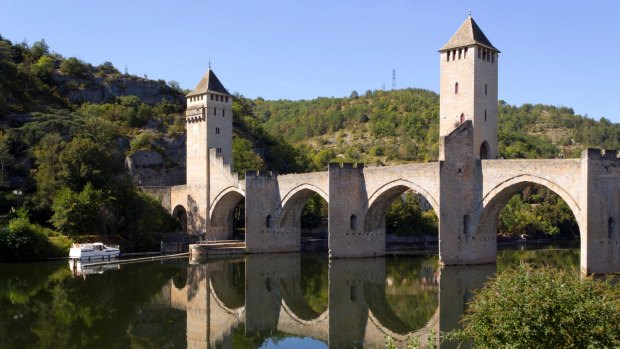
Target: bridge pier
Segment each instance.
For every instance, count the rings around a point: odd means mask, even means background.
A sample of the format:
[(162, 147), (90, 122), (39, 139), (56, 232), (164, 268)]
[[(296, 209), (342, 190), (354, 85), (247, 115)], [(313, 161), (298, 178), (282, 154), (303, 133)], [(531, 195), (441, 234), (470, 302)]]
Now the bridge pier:
[(345, 163), (341, 165), (337, 163), (329, 163), (329, 204), (328, 213), (329, 217), (328, 226), (329, 235), (328, 240), (330, 258), (345, 258), (381, 256), (385, 255), (385, 230), (379, 231), (364, 231), (364, 222), (368, 209), (368, 199), (367, 188), (364, 175), (364, 164), (354, 165), (350, 163)]
[(449, 134), (441, 139), (440, 169), (439, 228), (439, 251), (441, 263), (445, 265), (458, 265), (495, 263), (497, 250), (495, 235), (477, 234), (478, 223), (482, 208), (478, 206), (482, 201), (482, 172), (479, 160), (475, 159), (473, 149), (474, 131), (472, 121), (466, 121)]
[(592, 274), (598, 274), (620, 272), (620, 237), (618, 223), (620, 223), (620, 161), (617, 157), (617, 151), (613, 150), (587, 149), (582, 154), (582, 187), (584, 191), (582, 197), (583, 201), (581, 210), (582, 214), (580, 227), (581, 237), (581, 269), (583, 273)]
[(282, 209), (280, 205), (282, 201), (280, 191), (277, 172), (255, 171), (246, 171), (246, 247), (248, 252), (253, 253), (288, 252), (300, 251), (300, 240), (299, 231), (283, 228), (279, 226), (280, 216)]

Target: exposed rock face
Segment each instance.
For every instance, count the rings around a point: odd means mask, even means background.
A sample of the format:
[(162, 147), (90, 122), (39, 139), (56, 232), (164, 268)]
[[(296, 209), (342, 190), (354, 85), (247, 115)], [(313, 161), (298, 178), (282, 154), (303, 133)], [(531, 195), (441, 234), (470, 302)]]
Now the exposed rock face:
[(185, 167), (180, 167), (166, 168), (164, 159), (160, 153), (152, 151), (139, 150), (126, 157), (125, 164), (133, 180), (137, 185), (148, 186), (165, 186), (181, 184), (185, 182)]
[(138, 97), (142, 102), (150, 104), (158, 103), (164, 100), (171, 103), (183, 105), (186, 97), (172, 89), (162, 80), (157, 81), (131, 76), (123, 76), (116, 78), (107, 77), (107, 78), (92, 75), (85, 78), (77, 78), (74, 76), (68, 76), (57, 72), (53, 76), (53, 81), (57, 84), (62, 95), (66, 96), (71, 103), (79, 103), (83, 102), (98, 103), (104, 103), (113, 101), (115, 97), (132, 95)]

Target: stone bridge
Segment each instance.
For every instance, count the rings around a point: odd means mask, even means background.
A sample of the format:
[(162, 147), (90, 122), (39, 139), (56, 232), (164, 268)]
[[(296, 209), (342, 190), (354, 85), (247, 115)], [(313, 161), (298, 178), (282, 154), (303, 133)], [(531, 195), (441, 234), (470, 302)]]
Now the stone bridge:
[(189, 233), (205, 235), (208, 240), (228, 239), (232, 236), (234, 208), (245, 200), (246, 246), (249, 253), (300, 251), (300, 215), (305, 204), (312, 195), (318, 194), (328, 202), (328, 243), (330, 258), (382, 256), (385, 252), (385, 214), (394, 199), (407, 190), (412, 190), (425, 197), (439, 217), (439, 251), (441, 263), (448, 265), (490, 264), (496, 260), (497, 216), (509, 198), (526, 186), (535, 185), (547, 188), (559, 195), (568, 204), (579, 226), (581, 241), (581, 270), (586, 273), (620, 272), (620, 236), (616, 222), (620, 219), (620, 162), (615, 151), (586, 149), (580, 159), (554, 160), (498, 160), (498, 78), (499, 50), (494, 47), (470, 15), (449, 41), (440, 50), (439, 162), (382, 167), (365, 167), (360, 164), (330, 164), (326, 172), (280, 175), (270, 172), (248, 171), (243, 179), (231, 171), (233, 126), (232, 97), (210, 69), (187, 98), (186, 122), (187, 130), (187, 185), (145, 189), (156, 194), (173, 215), (178, 217)]
[[(211, 179), (207, 188), (170, 187), (167, 207), (175, 214), (180, 210), (186, 212), (188, 232), (193, 233), (206, 232), (209, 240), (227, 239), (232, 236), (232, 214), (235, 207), (245, 199), (246, 247), (249, 253), (293, 252), (301, 249), (301, 211), (310, 197), (318, 193), (328, 204), (328, 244), (330, 258), (340, 258), (381, 256), (385, 254), (385, 215), (392, 202), (405, 191), (411, 190), (425, 197), (439, 217), (439, 250), (441, 263), (448, 265), (494, 263), (496, 258), (496, 238), (498, 214), (510, 198), (525, 187), (534, 185), (547, 188), (560, 196), (570, 208), (578, 224), (581, 237), (581, 269), (587, 273), (620, 272), (620, 238), (616, 222), (620, 214), (620, 163), (616, 151), (588, 149), (577, 159), (513, 160), (478, 160), (465, 150), (472, 141), (473, 127), (470, 122), (465, 122), (443, 140), (444, 160), (438, 162), (379, 167), (366, 167), (361, 164), (330, 164), (326, 172), (279, 175), (273, 172), (248, 171), (243, 181), (213, 150), (210, 159)], [(209, 193), (209, 214), (202, 214), (194, 196), (201, 191)]]
[[(437, 272), (433, 289), (440, 294), (436, 310), (421, 328), (410, 328), (394, 313), (386, 299), (385, 288), (386, 277), (384, 259), (347, 259), (330, 261), (328, 275), (328, 307), (320, 313), (310, 307), (301, 290), (301, 275), (299, 254), (288, 254), (283, 256), (265, 255), (250, 255), (245, 258), (205, 264), (199, 263), (188, 266), (186, 284), (172, 281), (162, 291), (170, 307), (186, 312), (186, 332), (188, 348), (232, 347), (232, 330), (244, 324), (246, 334), (268, 334), (277, 331), (320, 340), (332, 347), (384, 347), (386, 335), (390, 335), (403, 348), (409, 336), (417, 336), (424, 345), (429, 334), (448, 331), (458, 326), (458, 319), (474, 289), (480, 288), (485, 280), (495, 273), (495, 265), (472, 267), (444, 267)], [(452, 348), (453, 344), (443, 343), (441, 348)]]

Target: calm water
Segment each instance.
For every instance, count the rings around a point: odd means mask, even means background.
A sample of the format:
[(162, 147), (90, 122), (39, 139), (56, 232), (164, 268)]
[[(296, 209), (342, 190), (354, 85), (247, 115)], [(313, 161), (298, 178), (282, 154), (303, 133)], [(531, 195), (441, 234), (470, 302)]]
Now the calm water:
[(510, 265), (518, 264), (520, 260), (555, 265), (578, 273), (579, 249), (533, 250), (500, 250), (497, 265), (438, 268), (437, 254), (385, 258), (329, 261), (326, 255), (291, 254), (260, 255), (195, 262), (181, 259), (123, 265), (105, 269), (86, 269), (73, 273), (67, 261), (24, 264), (0, 264), (0, 348), (320, 348), (383, 347), (386, 333), (403, 344), (410, 333), (424, 339), (432, 330), (447, 331), (455, 327), (472, 290), (480, 287), (488, 277)]

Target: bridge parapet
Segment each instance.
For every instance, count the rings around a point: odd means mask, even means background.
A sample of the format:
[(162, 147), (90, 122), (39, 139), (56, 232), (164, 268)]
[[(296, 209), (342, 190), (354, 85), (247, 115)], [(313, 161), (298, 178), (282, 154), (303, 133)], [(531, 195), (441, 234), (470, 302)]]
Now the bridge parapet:
[(582, 158), (585, 158), (595, 160), (599, 160), (620, 161), (618, 158), (618, 150), (613, 150), (594, 148), (588, 148), (582, 152)]
[(346, 162), (342, 163), (338, 162), (330, 162), (328, 168), (330, 169), (328, 170), (347, 169), (356, 169), (361, 170), (365, 167), (364, 163), (354, 163)]
[(261, 177), (274, 178), (278, 176), (278, 172), (276, 171), (264, 171), (250, 170), (245, 172), (246, 176), (246, 178), (255, 177)]

